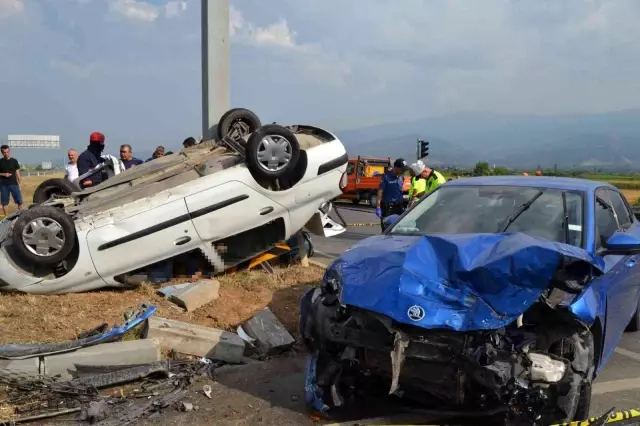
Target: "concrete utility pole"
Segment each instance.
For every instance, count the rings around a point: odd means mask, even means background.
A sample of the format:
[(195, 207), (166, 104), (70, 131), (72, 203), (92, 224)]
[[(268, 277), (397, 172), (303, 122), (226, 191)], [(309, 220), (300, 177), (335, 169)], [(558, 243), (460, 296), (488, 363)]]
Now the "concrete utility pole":
[(221, 116), (229, 109), (230, 101), (230, 61), (229, 57), (230, 33), (229, 20), (230, 0), (201, 0), (202, 64), (202, 134), (205, 141), (214, 137), (217, 124)]

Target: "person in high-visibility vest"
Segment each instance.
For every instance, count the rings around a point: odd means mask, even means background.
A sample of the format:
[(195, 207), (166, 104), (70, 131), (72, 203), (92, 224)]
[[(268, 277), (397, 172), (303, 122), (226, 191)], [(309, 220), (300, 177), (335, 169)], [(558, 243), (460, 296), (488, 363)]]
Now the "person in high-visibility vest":
[(427, 167), (423, 167), (421, 171), (418, 175), (419, 177), (416, 181), (416, 188), (413, 197), (414, 201), (420, 198), (424, 195), (431, 192), (437, 188), (442, 184), (446, 183), (446, 178), (439, 172), (434, 169)]
[(420, 175), (425, 167), (424, 163), (420, 160), (410, 166), (411, 182), (411, 186), (408, 192), (408, 206), (411, 206), (415, 199), (415, 195), (420, 188), (421, 190), (421, 185), (420, 181), (421, 181)]

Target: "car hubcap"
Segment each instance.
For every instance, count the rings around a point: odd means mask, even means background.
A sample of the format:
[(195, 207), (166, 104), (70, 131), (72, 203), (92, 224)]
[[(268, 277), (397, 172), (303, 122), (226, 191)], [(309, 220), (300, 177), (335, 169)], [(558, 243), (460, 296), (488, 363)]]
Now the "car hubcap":
[(279, 171), (285, 168), (291, 159), (292, 155), (292, 148), (291, 144), (287, 138), (277, 135), (266, 135), (261, 141), (258, 147), (257, 156), (260, 166), (267, 171)]
[(61, 251), (65, 242), (65, 235), (62, 226), (55, 220), (48, 218), (37, 218), (27, 224), (22, 233), (23, 242), (28, 250), (37, 256), (46, 257), (53, 256)]

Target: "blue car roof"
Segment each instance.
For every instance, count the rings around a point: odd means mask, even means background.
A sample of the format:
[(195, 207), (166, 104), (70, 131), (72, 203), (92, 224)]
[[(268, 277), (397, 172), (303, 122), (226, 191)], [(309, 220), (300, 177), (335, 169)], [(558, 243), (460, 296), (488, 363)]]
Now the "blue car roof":
[(463, 186), (467, 185), (490, 186), (515, 186), (544, 188), (592, 192), (597, 188), (603, 186), (616, 189), (613, 185), (602, 182), (584, 179), (559, 177), (529, 176), (482, 176), (480, 177), (474, 177), (457, 179), (446, 182), (445, 186)]

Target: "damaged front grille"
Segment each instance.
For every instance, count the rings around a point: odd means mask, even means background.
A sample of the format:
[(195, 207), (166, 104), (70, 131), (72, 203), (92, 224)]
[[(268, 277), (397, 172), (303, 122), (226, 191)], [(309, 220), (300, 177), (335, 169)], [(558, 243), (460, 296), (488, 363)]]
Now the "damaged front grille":
[[(575, 393), (569, 392), (577, 377), (572, 371), (569, 345), (558, 349), (556, 344), (550, 346), (557, 336), (550, 338), (529, 328), (515, 326), (497, 330), (464, 332), (440, 329), (426, 329), (396, 322), (382, 315), (357, 308), (339, 305), (335, 296), (318, 290), (302, 322), (301, 332), (311, 353), (317, 354), (318, 390), (331, 389), (324, 394), (330, 405), (339, 405), (349, 398), (339, 392), (348, 390), (340, 383), (349, 380), (348, 393), (355, 388), (370, 394), (375, 389), (424, 408), (439, 410), (480, 412), (486, 410), (510, 411), (536, 418), (547, 408), (549, 398), (575, 398)], [(358, 387), (353, 385), (352, 376), (357, 376)], [(563, 326), (557, 326), (558, 335)]]

